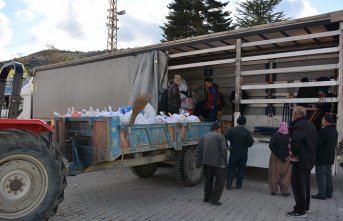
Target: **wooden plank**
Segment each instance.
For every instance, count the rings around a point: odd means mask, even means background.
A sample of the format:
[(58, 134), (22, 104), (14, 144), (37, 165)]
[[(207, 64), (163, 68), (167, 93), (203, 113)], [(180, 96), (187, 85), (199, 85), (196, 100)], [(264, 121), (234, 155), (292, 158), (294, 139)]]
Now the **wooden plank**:
[[(241, 75), (241, 38), (237, 39), (236, 56), (236, 68), (235, 75), (236, 73), (235, 88), (235, 117), (234, 122), (238, 121), (236, 120), (237, 116), (240, 115), (239, 110), (239, 102), (241, 99), (241, 84), (242, 80)], [(236, 123), (233, 124), (236, 126)]]
[(187, 64), (179, 65), (169, 66), (168, 69), (169, 70), (185, 69), (195, 67), (199, 67), (213, 65), (226, 64), (233, 63), (237, 60), (235, 59), (224, 59), (222, 60), (210, 61), (206, 62), (202, 62)]
[(284, 83), (268, 84), (250, 85), (242, 85), (241, 88), (243, 90), (248, 90), (263, 89), (282, 88), (291, 88), (306, 87), (310, 87), (329, 86), (334, 86), (338, 85), (338, 82), (336, 81), (322, 81), (318, 82), (304, 82), (288, 83)]
[(244, 43), (243, 42), (242, 47), (249, 47), (261, 45), (272, 44), (285, 42), (296, 41), (301, 40), (318, 38), (323, 37), (334, 36), (339, 34), (340, 33), (336, 30), (337, 31), (331, 31), (318, 33), (312, 34), (302, 35), (291, 37), (279, 38), (268, 40), (259, 41)]
[(194, 55), (209, 53), (213, 52), (222, 51), (234, 50), (236, 47), (235, 45), (231, 45), (229, 46), (225, 46), (213, 48), (197, 50), (197, 51), (184, 52), (182, 53), (172, 54), (168, 57), (171, 58), (184, 57)]
[[(272, 60), (277, 63), (282, 63), (298, 61), (319, 60), (318, 59), (338, 59), (339, 56), (338, 53), (334, 53), (336, 54), (329, 54), (311, 55), (294, 57), (280, 58)], [(252, 61), (244, 62), (243, 65), (248, 65), (264, 64), (267, 62), (264, 60), (254, 60), (256, 61)]]
[(273, 54), (263, 55), (253, 56), (247, 57), (243, 57), (242, 60), (244, 62), (248, 61), (261, 60), (273, 59), (277, 58), (292, 57), (308, 55), (321, 54), (332, 53), (337, 52), (339, 51), (338, 47), (328, 47), (330, 48), (315, 49), (309, 50), (305, 50), (293, 52), (289, 52)]
[(343, 124), (343, 22), (340, 22), (340, 28), (339, 33), (340, 31), (339, 40), (339, 49), (340, 47), (339, 55), (339, 59), (338, 80), (339, 84), (338, 91), (338, 99), (339, 97), (338, 105), (338, 109), (337, 118), (338, 116), (337, 123), (337, 128), (339, 136), (338, 139), (339, 142), (342, 142)]
[(241, 75), (244, 76), (260, 75), (264, 74), (268, 74), (270, 72), (277, 74), (275, 73), (291, 73), (310, 72), (321, 71), (332, 70), (336, 69), (338, 66), (338, 64), (327, 64), (323, 65), (319, 65), (305, 66), (297, 67), (283, 68), (271, 69), (255, 70), (247, 71), (243, 71)]
[(271, 103), (275, 104), (286, 103), (325, 103), (338, 102), (338, 99), (335, 97), (331, 97), (329, 98), (325, 98), (321, 99), (317, 98), (302, 98), (276, 99), (251, 99), (241, 100), (241, 104), (266, 104)]
[[(247, 104), (247, 108), (264, 108), (268, 106), (267, 104)], [(282, 103), (278, 104), (274, 104), (273, 107), (278, 108), (283, 108), (284, 104), (280, 104)]]

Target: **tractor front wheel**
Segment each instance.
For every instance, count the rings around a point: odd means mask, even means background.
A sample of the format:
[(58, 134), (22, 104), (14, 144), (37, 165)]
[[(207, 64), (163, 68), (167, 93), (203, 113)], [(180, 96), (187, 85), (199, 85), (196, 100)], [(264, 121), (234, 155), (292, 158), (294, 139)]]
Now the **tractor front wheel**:
[(23, 220), (27, 221), (46, 220), (55, 214), (59, 205), (62, 201), (64, 196), (64, 189), (66, 185), (65, 167), (60, 153), (55, 149), (51, 143), (42, 137), (27, 131), (15, 130), (4, 130), (0, 132), (0, 220)]

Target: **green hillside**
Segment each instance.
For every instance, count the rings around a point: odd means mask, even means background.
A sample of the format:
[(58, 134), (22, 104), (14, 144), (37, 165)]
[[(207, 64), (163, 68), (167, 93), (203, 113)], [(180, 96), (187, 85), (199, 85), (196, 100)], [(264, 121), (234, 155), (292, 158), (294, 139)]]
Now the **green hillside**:
[[(100, 51), (83, 52), (77, 51), (69, 51), (54, 49), (46, 49), (32, 54), (14, 59), (13, 60), (21, 63), (25, 66), (29, 73), (32, 73), (34, 67), (41, 66), (52, 64), (53, 64), (80, 59), (94, 56), (104, 54), (106, 53), (106, 50)], [(4, 61), (0, 63), (1, 66), (5, 63), (10, 61)]]

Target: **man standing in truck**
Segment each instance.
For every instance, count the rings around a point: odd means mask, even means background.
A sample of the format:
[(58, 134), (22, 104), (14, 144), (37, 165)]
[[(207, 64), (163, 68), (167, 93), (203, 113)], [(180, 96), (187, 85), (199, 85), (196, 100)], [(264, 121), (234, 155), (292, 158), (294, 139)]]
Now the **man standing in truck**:
[(204, 194), (204, 202), (209, 202), (214, 205), (220, 205), (222, 204), (219, 200), (222, 194), (224, 188), (225, 182), (226, 167), (227, 157), (227, 145), (224, 137), (221, 133), (221, 127), (219, 123), (215, 122), (211, 125), (211, 132), (207, 133), (200, 139), (197, 150), (197, 157), (196, 166), (198, 167), (203, 166), (204, 175), (205, 179)]
[(168, 89), (168, 112), (171, 114), (179, 114), (179, 110), (181, 106), (181, 99), (179, 89), (179, 87), (181, 83), (181, 76), (179, 75), (175, 75), (174, 78), (174, 83), (171, 84)]
[(211, 122), (215, 122), (217, 119), (217, 114), (219, 110), (221, 104), (219, 88), (217, 84), (214, 84), (212, 79), (208, 78), (204, 80), (204, 84), (208, 91), (207, 92), (207, 100), (205, 104), (205, 108), (209, 111), (209, 121)]

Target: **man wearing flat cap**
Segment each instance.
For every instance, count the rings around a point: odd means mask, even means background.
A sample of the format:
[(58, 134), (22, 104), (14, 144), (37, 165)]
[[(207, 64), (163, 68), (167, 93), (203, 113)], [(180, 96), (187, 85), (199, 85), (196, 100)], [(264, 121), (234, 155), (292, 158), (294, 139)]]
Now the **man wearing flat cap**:
[(332, 165), (334, 164), (335, 150), (337, 145), (338, 137), (338, 133), (334, 125), (333, 126), (334, 121), (334, 117), (331, 115), (325, 115), (322, 119), (322, 129), (318, 133), (317, 138), (315, 158), (315, 167), (316, 179), (318, 191), (317, 195), (310, 196), (315, 199), (324, 200), (328, 198), (332, 198), (333, 191), (332, 180)]
[(196, 166), (199, 167), (202, 165), (205, 179), (204, 194), (204, 202), (209, 202), (214, 205), (220, 205), (222, 204), (219, 200), (222, 194), (224, 188), (225, 182), (226, 169), (227, 157), (227, 146), (226, 141), (224, 137), (221, 133), (221, 127), (219, 123), (215, 122), (211, 124), (211, 132), (207, 133), (200, 139), (197, 150), (197, 157)]
[(244, 116), (240, 116), (237, 120), (237, 126), (225, 132), (224, 136), (230, 143), (230, 154), (229, 161), (227, 167), (227, 179), (226, 188), (231, 189), (232, 184), (234, 176), (236, 169), (237, 169), (236, 189), (241, 189), (243, 181), (244, 176), (244, 172), (246, 165), (248, 157), (248, 148), (253, 145), (254, 141), (249, 131), (244, 126), (246, 123), (246, 119)]

